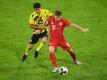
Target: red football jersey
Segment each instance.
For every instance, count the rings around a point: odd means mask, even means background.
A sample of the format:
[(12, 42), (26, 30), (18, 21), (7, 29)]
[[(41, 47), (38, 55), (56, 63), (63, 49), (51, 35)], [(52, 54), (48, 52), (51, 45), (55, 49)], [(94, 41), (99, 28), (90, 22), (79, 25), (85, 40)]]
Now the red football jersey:
[(53, 16), (54, 17), (50, 17), (48, 20), (48, 22), (50, 26), (50, 38), (53, 39), (51, 38), (58, 39), (64, 38), (63, 31), (64, 33), (64, 29), (66, 26), (70, 26), (71, 22), (68, 21), (68, 20), (61, 18), (60, 21), (55, 21), (55, 17)]

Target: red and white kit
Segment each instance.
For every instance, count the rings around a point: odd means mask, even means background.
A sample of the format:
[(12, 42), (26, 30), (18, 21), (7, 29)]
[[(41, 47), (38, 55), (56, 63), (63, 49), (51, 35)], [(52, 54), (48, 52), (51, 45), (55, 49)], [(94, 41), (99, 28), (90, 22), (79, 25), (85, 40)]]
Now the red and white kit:
[(50, 46), (52, 46), (56, 49), (59, 45), (60, 46), (65, 50), (69, 50), (71, 48), (69, 44), (64, 37), (63, 32), (64, 32), (64, 28), (71, 25), (72, 23), (65, 19), (61, 18), (60, 21), (55, 21), (55, 17), (52, 17), (48, 19), (48, 22), (50, 26)]

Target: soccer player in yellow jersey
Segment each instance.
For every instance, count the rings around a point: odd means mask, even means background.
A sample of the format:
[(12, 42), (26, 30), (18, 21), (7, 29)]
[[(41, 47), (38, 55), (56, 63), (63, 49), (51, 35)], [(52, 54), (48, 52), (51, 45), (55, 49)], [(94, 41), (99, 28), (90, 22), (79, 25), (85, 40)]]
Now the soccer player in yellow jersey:
[(33, 29), (33, 34), (29, 43), (23, 56), (22, 61), (24, 62), (29, 54), (29, 51), (33, 48), (34, 44), (36, 44), (38, 41), (40, 37), (41, 39), (41, 41), (38, 47), (35, 52), (34, 57), (37, 58), (38, 56), (39, 51), (44, 45), (47, 41), (48, 36), (47, 31), (48, 33), (48, 29), (46, 28), (42, 28), (42, 27), (47, 19), (51, 16), (52, 16), (52, 13), (49, 11), (45, 9), (43, 9), (41, 8), (41, 4), (39, 3), (34, 3), (33, 8), (34, 8), (34, 12), (30, 15), (29, 23), (31, 28)]

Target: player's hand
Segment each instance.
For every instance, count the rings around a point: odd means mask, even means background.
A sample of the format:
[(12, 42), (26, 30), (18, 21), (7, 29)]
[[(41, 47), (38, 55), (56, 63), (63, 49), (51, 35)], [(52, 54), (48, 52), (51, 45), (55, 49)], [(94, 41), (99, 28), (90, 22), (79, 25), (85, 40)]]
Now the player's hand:
[(89, 32), (89, 29), (87, 28), (85, 28), (80, 31), (84, 32)]

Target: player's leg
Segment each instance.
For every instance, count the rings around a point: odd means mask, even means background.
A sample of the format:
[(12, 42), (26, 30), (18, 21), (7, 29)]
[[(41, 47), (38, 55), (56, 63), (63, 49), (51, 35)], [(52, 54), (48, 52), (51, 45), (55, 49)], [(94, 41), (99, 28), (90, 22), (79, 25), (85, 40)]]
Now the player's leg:
[(62, 41), (60, 43), (61, 47), (65, 50), (68, 51), (68, 52), (73, 60), (75, 64), (82, 64), (77, 60), (76, 55), (76, 54), (73, 50), (68, 42), (64, 39), (62, 39)]
[(58, 66), (56, 62), (55, 49), (53, 46), (49, 46), (50, 58), (52, 65), (53, 63), (54, 69), (53, 68), (52, 72), (57, 72), (58, 70)]
[(43, 37), (38, 47), (35, 52), (34, 57), (37, 58), (40, 50), (45, 44), (46, 43), (48, 38), (47, 37)]
[(67, 50), (70, 55), (75, 63), (76, 59), (77, 61), (76, 54), (71, 47), (69, 50)]
[(27, 47), (23, 56), (22, 61), (24, 62), (29, 54), (29, 51), (33, 48), (34, 44), (29, 43)]
[(48, 35), (46, 30), (45, 32), (41, 33), (41, 37), (40, 35), (41, 39), (41, 41), (35, 52), (34, 57), (37, 58), (39, 53), (40, 49), (44, 46), (48, 39)]
[(33, 48), (34, 44), (36, 44), (38, 42), (40, 35), (38, 34), (33, 34), (30, 41), (28, 46), (27, 47), (23, 56), (22, 61), (24, 62), (29, 54), (29, 51)]
[(75, 64), (76, 64), (80, 65), (81, 63), (81, 62), (77, 60), (76, 55), (76, 54), (71, 47), (69, 50), (67, 50), (70, 55), (72, 58)]

